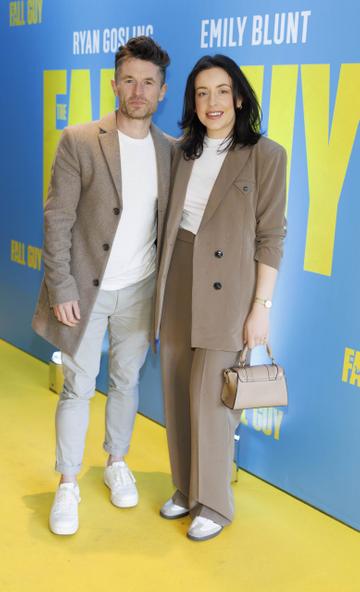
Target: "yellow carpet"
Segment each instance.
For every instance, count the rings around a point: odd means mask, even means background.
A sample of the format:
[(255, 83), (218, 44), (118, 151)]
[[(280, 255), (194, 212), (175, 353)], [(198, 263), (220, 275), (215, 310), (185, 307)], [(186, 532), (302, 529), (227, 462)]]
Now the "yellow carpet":
[(57, 477), (53, 469), (55, 395), (47, 389), (48, 367), (43, 363), (0, 341), (1, 378), (0, 389), (1, 486), (0, 592), (113, 591), (117, 592), (160, 591), (182, 592), (235, 590), (245, 592), (360, 592), (359, 558), (360, 554), (360, 534), (242, 471), (234, 488), (237, 509), (235, 522), (217, 538), (203, 543), (193, 543), (184, 537), (190, 520), (166, 521), (158, 516), (159, 507), (172, 493), (164, 428), (138, 415), (131, 452), (127, 459), (136, 476), (141, 500), (137, 508), (121, 510), (109, 504), (107, 488), (102, 484), (102, 473), (105, 457), (102, 447), (105, 397), (97, 395), (93, 401), (84, 467), (80, 477), (82, 501), (80, 505), (80, 531), (72, 537), (58, 537), (48, 532), (47, 521)]

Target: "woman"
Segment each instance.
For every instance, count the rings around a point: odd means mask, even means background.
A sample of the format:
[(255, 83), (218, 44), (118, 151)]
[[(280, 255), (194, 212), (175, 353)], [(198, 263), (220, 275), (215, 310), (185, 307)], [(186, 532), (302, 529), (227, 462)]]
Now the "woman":
[(166, 422), (172, 474), (176, 490), (172, 498), (165, 503), (160, 512), (164, 518), (172, 519), (191, 514), (193, 520), (187, 534), (189, 538), (199, 541), (215, 537), (233, 518), (233, 502), (230, 484), (235, 430), (240, 420), (240, 412), (229, 411), (220, 400), (224, 368), (234, 365), (245, 341), (250, 348), (267, 342), (269, 334), (269, 310), (285, 233), (285, 152), (283, 148), (260, 134), (260, 110), (253, 90), (235, 62), (225, 55), (204, 56), (196, 64), (187, 80), (181, 126), (184, 132), (174, 157), (173, 182), (158, 280), (156, 310), (156, 334), (160, 330), (161, 355)]

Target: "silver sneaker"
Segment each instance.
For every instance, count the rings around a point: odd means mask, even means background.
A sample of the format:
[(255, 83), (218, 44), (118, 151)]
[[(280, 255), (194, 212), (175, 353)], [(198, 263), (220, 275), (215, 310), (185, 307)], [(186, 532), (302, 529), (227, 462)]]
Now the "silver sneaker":
[(111, 491), (111, 502), (116, 506), (122, 508), (127, 508), (136, 506), (138, 503), (138, 492), (135, 483), (136, 481), (132, 473), (124, 461), (117, 461), (106, 467), (104, 473), (104, 481)]
[(160, 514), (164, 519), (172, 520), (186, 516), (189, 514), (189, 509), (174, 503), (172, 499), (169, 499), (162, 507), (160, 510)]
[(197, 516), (193, 520), (187, 533), (187, 537), (195, 541), (203, 541), (208, 540), (218, 535), (223, 530), (222, 526), (207, 518), (201, 516)]

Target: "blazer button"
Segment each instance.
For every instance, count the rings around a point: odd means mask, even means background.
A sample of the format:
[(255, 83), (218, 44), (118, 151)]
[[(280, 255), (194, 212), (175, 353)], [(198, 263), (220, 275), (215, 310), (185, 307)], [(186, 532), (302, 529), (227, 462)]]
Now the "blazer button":
[(215, 282), (213, 285), (214, 289), (216, 290), (220, 290), (222, 288), (222, 284), (219, 282)]
[(93, 285), (96, 287), (100, 286), (99, 285), (99, 281), (98, 279), (94, 279), (93, 281)]
[(104, 251), (108, 251), (110, 247), (108, 243), (106, 243), (102, 245), (102, 247)]
[(222, 250), (218, 249), (220, 250), (216, 250), (214, 254), (216, 256), (214, 257), (221, 258), (222, 258), (224, 254)]
[(119, 215), (120, 213), (120, 209), (116, 207), (114, 209), (113, 207), (113, 212), (115, 215)]

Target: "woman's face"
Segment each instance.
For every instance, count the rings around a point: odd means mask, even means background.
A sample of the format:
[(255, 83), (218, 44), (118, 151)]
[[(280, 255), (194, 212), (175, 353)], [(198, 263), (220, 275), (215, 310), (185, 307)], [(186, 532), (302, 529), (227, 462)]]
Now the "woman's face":
[[(218, 139), (227, 137), (234, 127), (235, 119), (235, 113), (232, 89), (232, 82), (231, 78), (226, 71), (219, 67), (215, 67), (200, 72), (195, 79), (195, 107), (197, 115), (200, 121), (206, 128), (208, 137)], [(237, 106), (241, 106), (241, 100), (239, 100)]]

